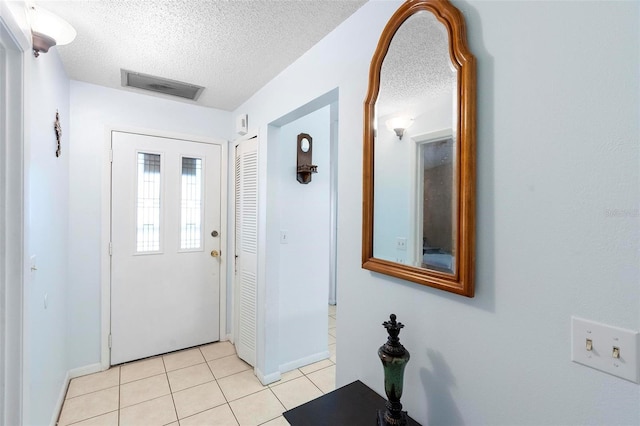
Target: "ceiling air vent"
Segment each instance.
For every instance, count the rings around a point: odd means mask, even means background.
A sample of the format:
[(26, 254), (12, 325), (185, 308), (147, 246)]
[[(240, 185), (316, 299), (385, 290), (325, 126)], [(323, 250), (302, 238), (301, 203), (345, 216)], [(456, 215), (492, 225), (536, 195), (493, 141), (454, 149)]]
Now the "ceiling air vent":
[(121, 71), (122, 87), (132, 87), (136, 88), (192, 100), (197, 100), (204, 88), (200, 86), (140, 73), (130, 71), (122, 69)]

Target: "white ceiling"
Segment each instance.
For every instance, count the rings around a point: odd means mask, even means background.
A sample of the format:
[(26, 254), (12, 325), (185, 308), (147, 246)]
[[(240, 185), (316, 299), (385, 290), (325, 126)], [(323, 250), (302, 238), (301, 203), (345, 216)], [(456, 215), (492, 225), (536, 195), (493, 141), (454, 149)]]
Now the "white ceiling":
[(70, 78), (103, 86), (132, 91), (138, 89), (122, 88), (120, 70), (125, 69), (206, 87), (197, 101), (183, 101), (229, 111), (233, 110), (308, 50), (364, 4), (366, 0), (78, 0), (38, 0), (35, 4), (56, 13), (74, 26), (79, 35), (70, 45), (56, 47)]
[(412, 16), (404, 22), (394, 35), (381, 68), (380, 89), (375, 110), (380, 117), (396, 113), (415, 117), (438, 104), (444, 99), (450, 100), (456, 89), (457, 75), (450, 58), (448, 34), (446, 27), (430, 12), (421, 12)]

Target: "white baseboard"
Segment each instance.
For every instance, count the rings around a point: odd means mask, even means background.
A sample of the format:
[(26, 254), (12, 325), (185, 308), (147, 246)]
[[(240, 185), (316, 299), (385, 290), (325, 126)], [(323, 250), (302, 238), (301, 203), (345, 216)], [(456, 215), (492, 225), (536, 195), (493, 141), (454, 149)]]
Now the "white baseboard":
[(326, 359), (330, 357), (329, 351), (324, 351), (302, 358), (283, 364), (279, 366), (279, 372), (284, 373), (295, 369), (301, 367)]
[(53, 413), (50, 423), (51, 426), (56, 426), (63, 404), (65, 399), (68, 386), (70, 379), (70, 374), (68, 370), (63, 381), (59, 396), (56, 402)]
[(53, 416), (50, 423), (51, 426), (56, 426), (66, 395), (69, 384), (71, 379), (82, 376), (102, 371), (104, 370), (99, 362), (94, 364), (81, 367), (67, 371), (61, 387), (60, 393), (55, 406)]
[(280, 380), (281, 379), (281, 375), (279, 371), (266, 375), (264, 375), (258, 368), (254, 368), (254, 372), (262, 384), (266, 386), (267, 385), (275, 382)]
[(68, 374), (70, 379), (102, 371), (106, 370), (100, 362), (93, 364), (69, 370)]

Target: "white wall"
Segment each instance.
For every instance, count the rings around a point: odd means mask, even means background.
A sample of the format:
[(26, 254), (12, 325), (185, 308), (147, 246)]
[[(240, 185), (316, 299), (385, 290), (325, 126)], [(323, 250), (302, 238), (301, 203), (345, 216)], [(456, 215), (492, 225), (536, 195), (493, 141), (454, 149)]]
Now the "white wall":
[[(307, 364), (310, 357), (328, 357), (327, 318), (328, 314), (330, 245), (330, 106), (326, 106), (293, 122), (281, 127), (279, 141), (271, 145), (269, 149), (276, 149), (279, 157), (278, 165), (270, 164), (278, 173), (278, 197), (276, 203), (279, 209), (280, 230), (286, 231), (288, 243), (279, 245), (279, 317), (281, 326), (279, 332), (279, 354), (280, 373)], [(297, 137), (299, 133), (308, 133), (312, 138), (313, 164), (318, 166), (318, 173), (312, 175), (312, 182), (301, 185), (296, 179)]]
[(110, 185), (104, 168), (108, 161), (107, 140), (107, 128), (133, 128), (188, 135), (211, 137), (229, 140), (231, 136), (232, 122), (231, 113), (150, 96), (110, 89), (82, 82), (71, 81), (71, 113), (73, 117), (71, 136), (70, 205), (70, 266), (68, 312), (69, 336), (69, 368), (77, 368), (100, 362), (101, 310), (101, 276), (102, 232), (104, 223), (103, 210), (103, 190)]
[[(66, 334), (69, 248), (68, 237), (69, 167), (71, 158), (70, 127), (69, 81), (56, 50), (52, 49), (49, 53), (40, 55), (39, 59), (28, 53), (24, 59), (29, 62), (27, 78), (30, 108), (26, 119), (30, 134), (26, 156), (28, 186), (26, 192), (28, 206), (27, 215), (26, 238), (30, 255), (37, 256), (36, 269), (25, 281), (24, 364), (24, 396), (23, 422), (27, 425), (50, 424), (53, 419), (65, 381), (67, 370), (67, 338)], [(56, 159), (55, 152), (57, 147), (54, 126), (56, 109), (59, 113), (62, 129), (62, 155)]]
[(640, 328), (639, 222), (637, 209), (640, 202), (638, 133), (640, 64), (639, 4), (635, 2), (455, 2), (465, 15), (470, 46), (478, 60), (478, 147), (476, 296), (473, 300), (361, 270), (362, 134), (362, 104), (366, 93), (369, 63), (381, 30), (399, 3), (371, 1), (237, 110), (249, 113), (251, 125), (267, 136), (267, 123), (339, 86), (338, 292), (337, 385), (359, 379), (383, 394), (382, 369), (376, 353), (386, 334), (380, 324), (393, 311), (406, 326), (400, 337), (412, 356), (405, 373), (404, 407), (422, 424), (640, 424), (640, 386), (570, 362), (570, 316), (576, 315), (635, 330)]

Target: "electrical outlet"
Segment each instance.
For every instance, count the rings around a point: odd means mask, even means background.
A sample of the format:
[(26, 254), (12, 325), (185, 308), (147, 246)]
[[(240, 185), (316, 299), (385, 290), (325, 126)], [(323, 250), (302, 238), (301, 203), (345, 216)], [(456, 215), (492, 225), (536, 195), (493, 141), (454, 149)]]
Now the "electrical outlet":
[(407, 249), (407, 239), (402, 237), (398, 237), (397, 240), (397, 249), (399, 250), (406, 251)]
[(573, 362), (579, 363), (635, 383), (640, 383), (638, 375), (638, 332), (611, 326), (572, 316), (572, 345), (571, 358)]

